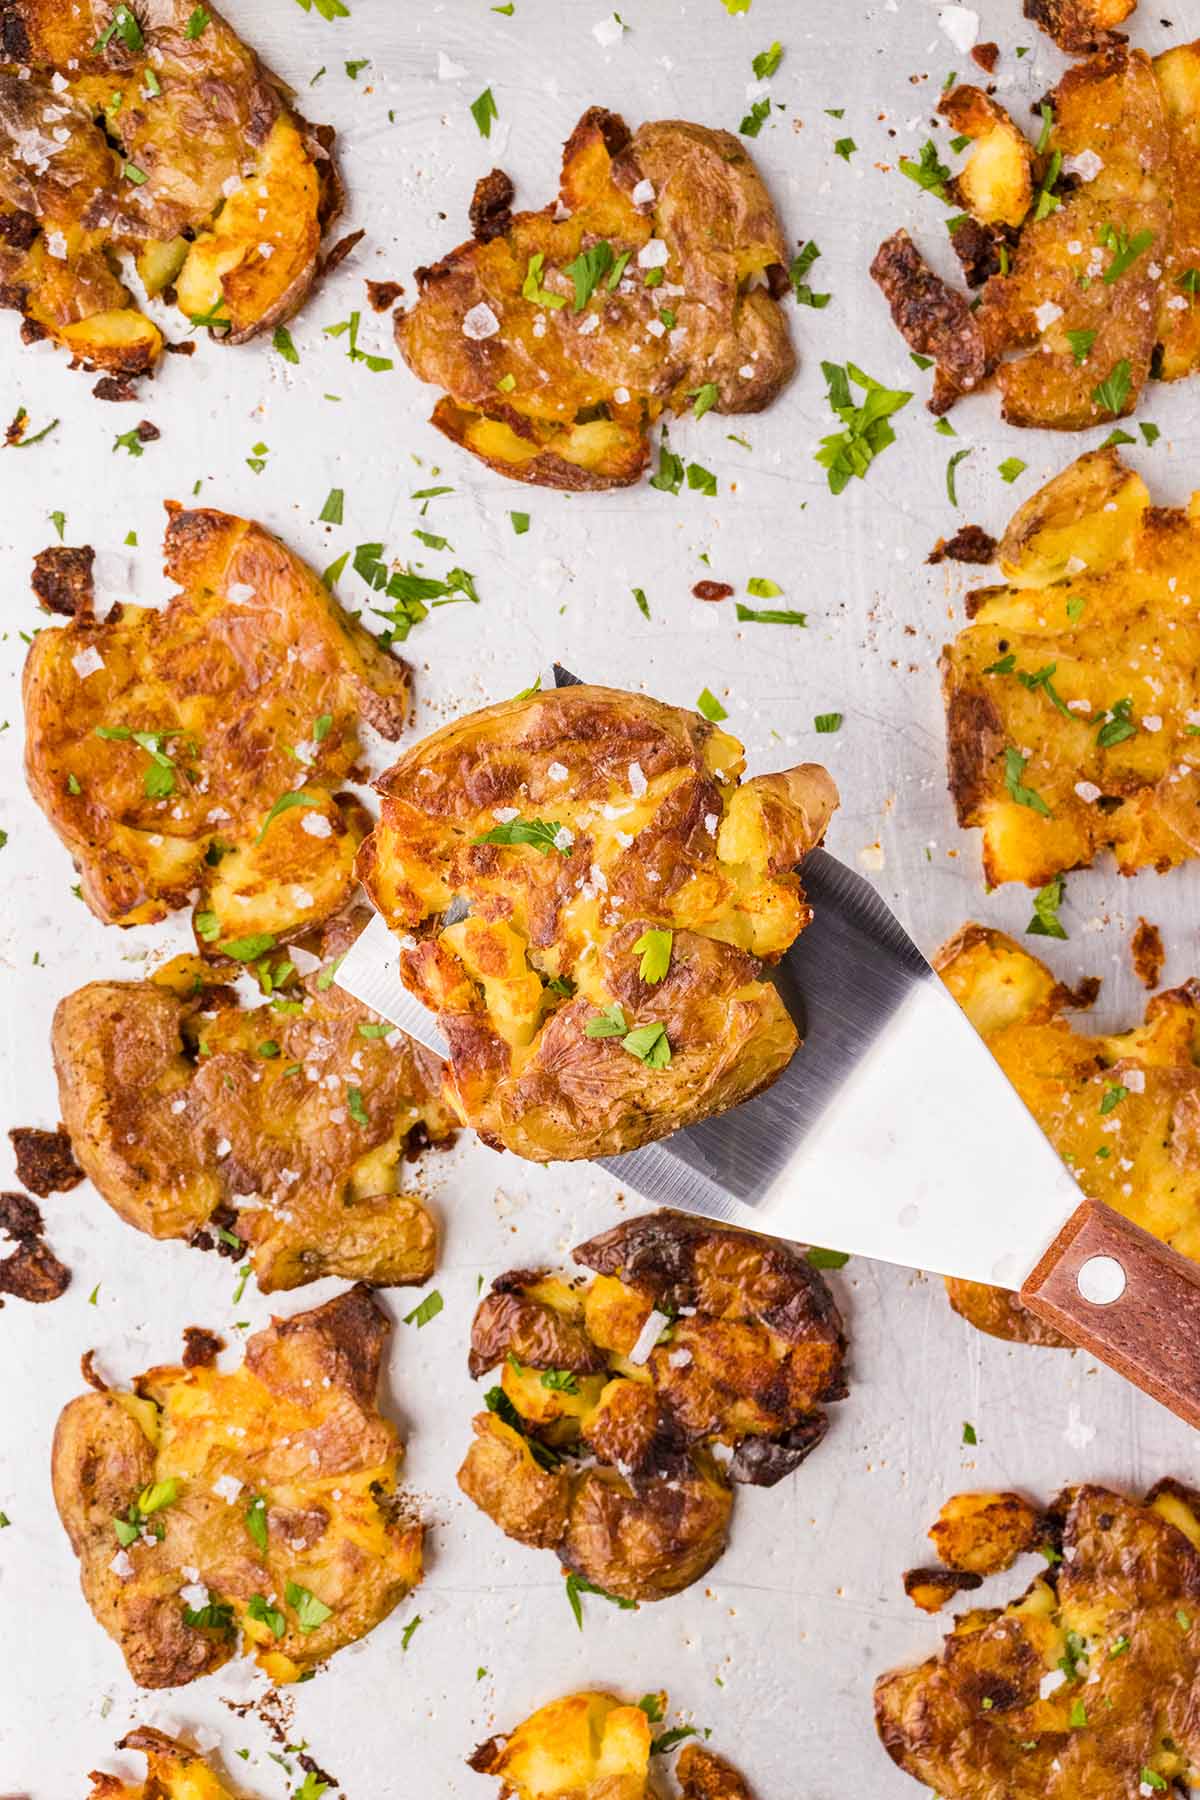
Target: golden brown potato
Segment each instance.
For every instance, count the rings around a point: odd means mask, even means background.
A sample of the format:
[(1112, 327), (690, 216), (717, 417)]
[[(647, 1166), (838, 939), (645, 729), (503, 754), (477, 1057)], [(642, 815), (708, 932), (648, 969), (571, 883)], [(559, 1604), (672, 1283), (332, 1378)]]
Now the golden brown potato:
[(133, 1392), (95, 1391), (71, 1401), (60, 1416), (54, 1436), (52, 1478), (56, 1507), (80, 1563), (84, 1595), (99, 1621), (120, 1646), (133, 1680), (146, 1687), (178, 1686), (223, 1665), (243, 1644), (275, 1682), (290, 1682), (382, 1621), (422, 1577), (422, 1526), (407, 1515), (396, 1481), (402, 1446), (397, 1430), (377, 1412), (376, 1387), (389, 1322), (361, 1284), (312, 1311), (279, 1321), (248, 1339), (243, 1366), (225, 1374), (211, 1363), (153, 1368), (138, 1379)]
[[(500, 1276), (475, 1312), (469, 1371), (478, 1377), (499, 1366), (502, 1375), (473, 1424), (476, 1438), (459, 1473), (459, 1487), (513, 1539), (556, 1550), (567, 1569), (624, 1600), (654, 1600), (679, 1591), (700, 1577), (724, 1550), (732, 1506), (732, 1481), (772, 1486), (797, 1467), (821, 1440), (828, 1425), (821, 1403), (843, 1397), (844, 1332), (838, 1311), (822, 1278), (798, 1252), (782, 1242), (661, 1211), (630, 1221), (576, 1248), (574, 1258), (597, 1277), (588, 1287), (532, 1269)], [(583, 1470), (573, 1460), (582, 1454), (596, 1460)]]
[(1051, 36), (1062, 49), (1070, 53), (1089, 53), (1124, 41), (1123, 36), (1115, 30), (1135, 9), (1138, 0), (1024, 0), (1024, 15)]
[(354, 893), (353, 855), (371, 823), (362, 805), (340, 787), (359, 763), (359, 715), (390, 739), (400, 735), (408, 710), (408, 668), (346, 615), (312, 571), (258, 524), (211, 510), (184, 510), (168, 502), (165, 572), (181, 589), (163, 609), (118, 605), (101, 621), (93, 611), (90, 550), (52, 549), (38, 557), (33, 586), (47, 609), (73, 614), (70, 624), (35, 636), (25, 667), (26, 769), (31, 791), (76, 861), (83, 897), (101, 921), (126, 925), (153, 922), (197, 896), (193, 921), (202, 947), (250, 962), (342, 909)]
[(152, 1727), (138, 1726), (119, 1741), (118, 1749), (144, 1752), (147, 1768), (145, 1781), (128, 1781), (110, 1773), (93, 1771), (90, 1778), (93, 1784), (88, 1800), (234, 1800), (233, 1793), (205, 1762), (202, 1755), (186, 1743)]
[[(476, 1772), (500, 1778), (502, 1800), (653, 1800), (661, 1791), (652, 1776), (652, 1757), (660, 1753), (650, 1725), (664, 1718), (666, 1693), (647, 1695), (635, 1706), (605, 1692), (586, 1691), (546, 1704), (508, 1734), (495, 1736), (479, 1746), (467, 1761)], [(682, 1800), (753, 1800), (748, 1787), (733, 1767), (707, 1749), (691, 1744), (680, 1753), (675, 1770)]]
[[(580, 1159), (625, 1151), (731, 1106), (772, 1082), (799, 1041), (775, 988), (759, 979), (761, 961), (776, 961), (811, 917), (795, 867), (820, 839), (838, 798), (828, 773), (815, 764), (738, 783), (744, 767), (740, 743), (694, 714), (636, 694), (581, 685), (519, 697), (452, 722), (415, 746), (375, 784), (383, 797), (381, 822), (359, 851), (357, 871), (383, 917), (407, 942), (399, 961), (406, 985), (437, 1014), (450, 1047), (446, 1093), (450, 1105), (490, 1143), (536, 1161)], [(455, 897), (470, 903), (469, 915), (448, 926), (442, 916)]]
[(396, 342), (414, 374), (446, 390), (431, 418), (439, 429), (498, 472), (537, 485), (588, 491), (635, 483), (648, 461), (648, 427), (666, 411), (754, 412), (764, 409), (793, 375), (794, 357), (778, 295), (786, 290), (786, 247), (771, 200), (741, 140), (728, 133), (673, 120), (643, 125), (632, 137), (620, 117), (595, 107), (584, 114), (565, 146), (559, 203), (537, 212), (511, 213), (512, 183), (497, 169), (478, 183), (470, 214), (475, 237), (417, 275), (419, 299), (396, 323)]
[(928, 1534), (943, 1562), (950, 1568), (983, 1577), (1005, 1571), (1021, 1556), (1049, 1539), (1045, 1516), (1019, 1495), (1010, 1492), (984, 1493), (954, 1495), (943, 1507)]
[[(1091, 1036), (1076, 1032), (1061, 1014), (1094, 998), (1096, 984), (1077, 995), (1056, 982), (1046, 967), (1003, 933), (968, 924), (936, 955), (936, 968), (1087, 1195), (1105, 1202), (1182, 1253), (1200, 1260), (1200, 984), (1193, 981), (1149, 1000), (1143, 1025), (1115, 1035)], [(983, 1331), (1016, 1341), (1061, 1345), (1067, 1344), (1022, 1307), (1004, 1306), (1015, 1298), (978, 1283), (950, 1284), (954, 1308)]]
[(177, 994), (158, 982), (94, 982), (65, 997), (56, 1010), (52, 1038), (62, 1116), (84, 1168), (105, 1200), (129, 1223), (155, 1238), (182, 1238), (210, 1248), (214, 1231), (234, 1254), (247, 1247), (262, 1292), (291, 1288), (330, 1274), (383, 1286), (422, 1282), (434, 1272), (437, 1226), (416, 1194), (401, 1192), (403, 1160), (428, 1142), (446, 1142), (454, 1124), (439, 1098), (440, 1070), (437, 1059), (361, 1006), (333, 982), (327, 968), (298, 983), (285, 976), (268, 1005), (242, 1010), (226, 991)]
[(884, 1746), (898, 1766), (946, 1800), (1100, 1800), (1185, 1789), (1200, 1758), (1200, 1733), (1194, 1705), (1200, 1647), (1200, 1533), (1195, 1494), (1174, 1482), (1152, 1490), (1143, 1504), (1098, 1486), (1069, 1488), (1051, 1505), (1058, 1559), (1010, 1606), (960, 1614), (937, 1659), (879, 1678), (875, 1691), (876, 1725)]
[(961, 826), (982, 828), (984, 872), (989, 885), (1018, 880), (1037, 887), (1111, 849), (1125, 875), (1149, 865), (1163, 872), (1200, 851), (1200, 681), (1200, 621), (1190, 600), (1200, 581), (1200, 499), (1181, 509), (1153, 507), (1143, 481), (1110, 448), (1079, 458), (1017, 511), (998, 549), (1004, 585), (978, 591), (968, 599), (972, 622), (942, 654), (950, 787)]
[(341, 207), (329, 129), (314, 130), (292, 110), (287, 91), (211, 6), (200, 31), (188, 30), (198, 11), (189, 0), (157, 0), (152, 11), (95, 0), (64, 9), (56, 0), (5, 0), (0, 66), (0, 302), (22, 312), (26, 338), (52, 336), (86, 367), (109, 372), (96, 391), (104, 398), (129, 398), (130, 379), (154, 369), (163, 339), (115, 271), (115, 252), (133, 253), (144, 288), (176, 300), (184, 314), (227, 342), (238, 343), (293, 316), (316, 280), (322, 235)]
[(952, 185), (954, 197), (968, 209), (953, 238), (972, 284), (985, 280), (977, 311), (968, 310), (963, 296), (928, 269), (905, 232), (898, 232), (882, 246), (871, 269), (910, 348), (937, 361), (931, 408), (940, 413), (995, 374), (1005, 419), (1012, 424), (1076, 431), (1132, 412), (1161, 347), (1162, 372), (1170, 378), (1190, 372), (1200, 348), (1190, 315), (1196, 278), (1186, 273), (1200, 254), (1200, 46), (1188, 46), (1157, 62), (1120, 46), (1108, 48), (1070, 69), (1048, 99), (1049, 110), (1036, 152), (999, 105), (975, 88), (956, 88), (941, 105), (953, 124), (976, 141), (970, 161)]

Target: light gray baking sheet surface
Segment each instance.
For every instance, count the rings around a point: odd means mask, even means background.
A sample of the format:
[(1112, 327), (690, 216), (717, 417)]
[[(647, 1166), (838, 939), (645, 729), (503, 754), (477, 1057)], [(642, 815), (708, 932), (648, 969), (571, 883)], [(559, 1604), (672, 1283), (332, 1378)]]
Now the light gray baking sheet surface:
[[(134, 405), (103, 405), (50, 346), (20, 347), (15, 315), (0, 315), (0, 405), (58, 429), (30, 450), (0, 452), (0, 526), (4, 587), (0, 753), (6, 1122), (52, 1126), (58, 1117), (48, 1040), (54, 1002), (88, 978), (137, 976), (185, 938), (181, 927), (106, 930), (73, 897), (70, 862), (23, 790), (19, 635), (46, 625), (27, 589), (30, 558), (55, 537), (49, 513), (66, 512), (66, 541), (95, 545), (106, 593), (161, 601), (162, 499), (190, 499), (260, 518), (320, 569), (358, 541), (475, 572), (482, 603), (437, 609), (408, 641), (419, 684), (414, 736), (459, 710), (514, 694), (556, 655), (591, 677), (691, 706), (704, 685), (721, 697), (755, 771), (819, 757), (843, 790), (830, 847), (873, 876), (926, 951), (971, 916), (1021, 932), (1031, 911), (1025, 891), (982, 892), (976, 837), (957, 831), (945, 790), (936, 653), (960, 623), (969, 572), (923, 565), (934, 540), (969, 519), (998, 531), (1019, 500), (1104, 433), (1061, 439), (1002, 428), (993, 395), (957, 407), (955, 441), (934, 434), (925, 390), (865, 270), (880, 238), (902, 222), (945, 262), (945, 209), (895, 170), (923, 142), (942, 81), (976, 70), (932, 0), (758, 0), (739, 18), (716, 0), (620, 0), (626, 34), (603, 44), (604, 0), (518, 0), (509, 18), (479, 0), (350, 0), (353, 17), (330, 23), (288, 0), (229, 0), (229, 18), (297, 90), (310, 117), (335, 123), (360, 247), (292, 326), (299, 367), (260, 343), (232, 352), (201, 337), (194, 359), (170, 358)], [(943, 1497), (966, 1486), (1009, 1485), (1043, 1496), (1084, 1477), (1137, 1486), (1169, 1471), (1196, 1480), (1195, 1435), (1085, 1357), (1006, 1346), (976, 1334), (949, 1312), (940, 1282), (857, 1259), (832, 1280), (851, 1326), (851, 1390), (818, 1454), (774, 1491), (739, 1490), (730, 1548), (711, 1575), (678, 1599), (624, 1613), (592, 1598), (577, 1632), (553, 1556), (512, 1545), (454, 1486), (478, 1399), (464, 1357), (478, 1275), (561, 1258), (573, 1242), (623, 1216), (609, 1178), (585, 1167), (543, 1171), (467, 1146), (431, 1168), (446, 1238), (436, 1281), (446, 1309), (423, 1330), (398, 1323), (416, 1297), (392, 1291), (387, 1392), (409, 1435), (407, 1479), (429, 1518), (427, 1579), (388, 1621), (290, 1696), (292, 1727), (355, 1800), (488, 1800), (495, 1787), (463, 1766), (473, 1744), (576, 1685), (611, 1685), (632, 1698), (665, 1684), (674, 1710), (736, 1756), (762, 1800), (896, 1799), (916, 1790), (878, 1748), (870, 1714), (874, 1674), (935, 1649), (944, 1625), (916, 1614), (899, 1585)], [(361, 348), (390, 354), (389, 326), (365, 305), (364, 277), (402, 280), (463, 238), (473, 181), (496, 163), (512, 172), (523, 205), (554, 194), (560, 145), (587, 105), (736, 128), (748, 104), (752, 56), (778, 39), (787, 53), (769, 93), (785, 105), (753, 145), (792, 241), (814, 237), (823, 252), (810, 279), (831, 305), (791, 313), (801, 374), (764, 417), (680, 423), (671, 441), (718, 475), (718, 497), (649, 489), (575, 499), (507, 483), (451, 449), (425, 423), (434, 398), (402, 369), (373, 374), (322, 328), (362, 309)], [(133, 1234), (85, 1186), (45, 1203), (51, 1241), (75, 1272), (68, 1295), (47, 1309), (10, 1301), (0, 1317), (5, 1409), (0, 1542), (0, 1790), (54, 1800), (83, 1792), (87, 1769), (138, 1765), (112, 1746), (134, 1721), (212, 1727), (246, 1792), (280, 1800), (299, 1782), (270, 1760), (268, 1732), (222, 1705), (264, 1685), (236, 1668), (171, 1694), (140, 1694), (86, 1606), (49, 1491), (49, 1444), (57, 1410), (80, 1389), (81, 1350), (114, 1380), (177, 1355), (183, 1325), (264, 1324), (272, 1308), (250, 1287), (235, 1310), (231, 1263)], [(1123, 883), (1109, 868), (1068, 880), (1068, 943), (1036, 943), (1064, 976), (1103, 975), (1100, 1022), (1133, 1022), (1144, 1000), (1130, 973), (1127, 936), (1139, 912), (1164, 927), (1171, 982), (1197, 972), (1195, 869)], [(917, 394), (869, 477), (834, 499), (812, 452), (831, 424), (819, 362), (847, 360)], [(1161, 502), (1183, 503), (1196, 483), (1196, 386), (1151, 389), (1139, 416), (1160, 424), (1160, 442), (1128, 451)], [(1060, 75), (1063, 59), (1020, 18), (1019, 0), (979, 0), (980, 36), (1002, 45), (997, 88), (1022, 113)], [(769, 576), (808, 617), (807, 630), (748, 625), (689, 594), (708, 575), (736, 585)], [(1175, 0), (1169, 32), (1146, 1), (1133, 38), (1153, 50), (1200, 32), (1200, 4)], [(163, 432), (138, 460), (111, 445), (143, 416)], [(468, 105), (489, 84), (500, 112), (489, 143), (479, 139)], [(285, 1316), (337, 1291), (329, 1282), (275, 1299)], [(332, 486), (346, 490), (343, 527), (317, 522)], [(426, 551), (410, 534), (418, 523), (449, 538), (454, 556)], [(965, 447), (955, 511), (945, 493), (947, 455)], [(421, 521), (411, 490), (451, 484)], [(816, 736), (814, 714), (844, 712), (838, 735)], [(1013, 454), (1030, 466), (1012, 487), (996, 471)], [(367, 590), (348, 572), (338, 591), (359, 606)], [(246, 465), (260, 440), (269, 447), (261, 474)], [(848, 164), (832, 148), (844, 135), (859, 145)], [(510, 511), (530, 513), (529, 533), (515, 536)]]

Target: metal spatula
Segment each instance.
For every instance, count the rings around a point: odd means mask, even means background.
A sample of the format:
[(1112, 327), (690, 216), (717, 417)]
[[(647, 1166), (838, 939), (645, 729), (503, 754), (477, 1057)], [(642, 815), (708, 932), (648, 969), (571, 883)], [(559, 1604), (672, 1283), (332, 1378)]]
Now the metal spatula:
[[(819, 849), (803, 863), (802, 880), (815, 917), (774, 973), (803, 1045), (772, 1087), (721, 1116), (604, 1163), (615, 1179), (653, 1202), (796, 1240), (1018, 1290), (1024, 1305), (1190, 1422), (1200, 1427), (1200, 1268), (1099, 1202), (1086, 1200), (983, 1043), (890, 910), (865, 880)], [(433, 1016), (407, 992), (399, 977), (397, 941), (377, 916), (344, 959), (335, 978), (350, 993), (443, 1057), (447, 1050)]]

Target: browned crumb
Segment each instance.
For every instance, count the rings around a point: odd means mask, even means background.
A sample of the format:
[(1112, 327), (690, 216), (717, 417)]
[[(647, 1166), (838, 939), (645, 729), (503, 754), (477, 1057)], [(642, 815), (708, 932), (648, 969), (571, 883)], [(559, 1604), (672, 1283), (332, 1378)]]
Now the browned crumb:
[(11, 1128), (8, 1133), (15, 1157), (18, 1179), (24, 1187), (40, 1198), (46, 1198), (51, 1192), (72, 1190), (85, 1176), (75, 1160), (67, 1133), (61, 1127), (53, 1132), (34, 1128)]
[(361, 229), (344, 236), (335, 243), (321, 262), (320, 275), (323, 280), (331, 273), (348, 257), (365, 235)]
[(1130, 941), (1131, 954), (1134, 971), (1140, 981), (1148, 990), (1152, 990), (1159, 985), (1165, 960), (1165, 951), (1159, 927), (1139, 916)]
[(976, 1590), (983, 1583), (980, 1575), (937, 1566), (911, 1569), (903, 1574), (904, 1591), (918, 1608), (928, 1613), (935, 1613), (959, 1592)]
[(367, 279), (366, 286), (369, 302), (373, 310), (378, 313), (388, 312), (405, 290), (400, 282)]
[(92, 390), (93, 396), (102, 400), (112, 402), (124, 402), (133, 400), (137, 397), (136, 378), (127, 374), (103, 376), (97, 381)]
[(75, 547), (58, 545), (39, 552), (35, 557), (31, 585), (40, 605), (44, 610), (73, 619), (87, 617), (93, 609), (94, 595), (92, 572), (95, 552), (90, 546)]
[(947, 560), (972, 564), (989, 564), (994, 560), (998, 541), (978, 525), (965, 525), (949, 539), (940, 539), (927, 559), (927, 563), (934, 564)]
[(710, 580), (703, 580), (696, 583), (691, 591), (694, 597), (704, 602), (717, 602), (729, 598), (734, 592), (734, 588), (726, 583)]
[(999, 46), (994, 42), (985, 42), (976, 45), (971, 51), (971, 56), (979, 66), (989, 73), (993, 72), (999, 57)]
[(34, 1303), (44, 1303), (58, 1298), (70, 1283), (70, 1272), (53, 1254), (43, 1240), (44, 1225), (40, 1209), (26, 1194), (4, 1192), (0, 1197), (0, 1231), (17, 1245), (8, 1257), (0, 1261), (0, 1292)]
[(218, 1335), (202, 1327), (191, 1325), (183, 1328), (184, 1348), (182, 1356), (183, 1365), (188, 1368), (207, 1367), (215, 1363), (218, 1354), (224, 1346), (224, 1342)]
[(145, 443), (157, 440), (162, 436), (158, 427), (148, 420), (142, 420), (137, 424), (136, 431), (139, 442)]

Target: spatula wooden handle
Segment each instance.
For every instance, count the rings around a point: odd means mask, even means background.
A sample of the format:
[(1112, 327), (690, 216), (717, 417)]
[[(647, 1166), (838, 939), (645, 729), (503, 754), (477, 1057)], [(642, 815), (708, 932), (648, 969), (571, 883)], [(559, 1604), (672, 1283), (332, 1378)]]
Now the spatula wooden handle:
[(1021, 1299), (1029, 1309), (1194, 1426), (1200, 1429), (1200, 1264), (1182, 1256), (1104, 1204), (1087, 1199), (1078, 1208), (1021, 1288)]

